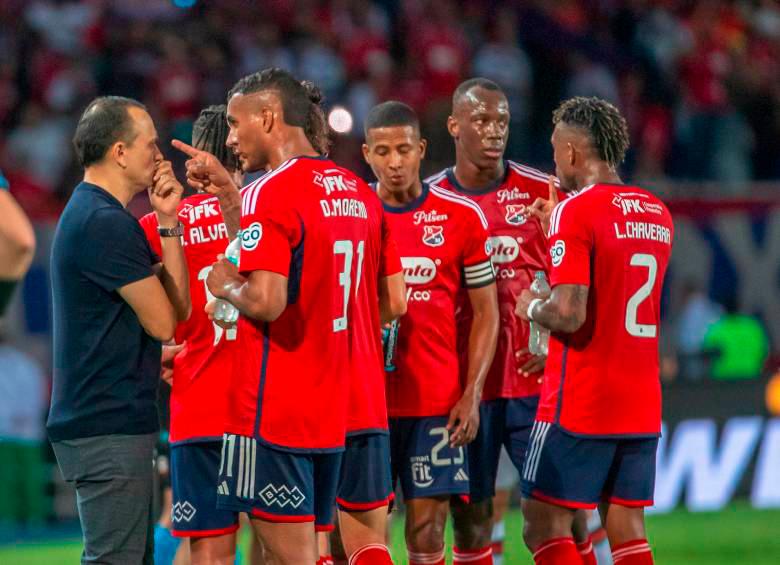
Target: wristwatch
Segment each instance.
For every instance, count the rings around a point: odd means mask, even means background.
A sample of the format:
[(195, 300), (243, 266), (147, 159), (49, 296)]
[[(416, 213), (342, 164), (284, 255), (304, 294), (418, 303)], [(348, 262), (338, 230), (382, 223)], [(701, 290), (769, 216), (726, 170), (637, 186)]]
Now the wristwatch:
[(180, 237), (184, 235), (184, 229), (183, 225), (180, 221), (177, 226), (173, 228), (166, 228), (158, 226), (158, 233), (160, 237)]

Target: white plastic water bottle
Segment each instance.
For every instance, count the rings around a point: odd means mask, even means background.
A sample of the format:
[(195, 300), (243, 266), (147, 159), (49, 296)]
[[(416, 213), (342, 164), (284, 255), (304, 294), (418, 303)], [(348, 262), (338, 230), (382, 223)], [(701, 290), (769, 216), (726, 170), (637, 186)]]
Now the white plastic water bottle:
[[(534, 321), (530, 321), (529, 352), (534, 355), (547, 355), (549, 338), (550, 334), (549, 330)], [(537, 298), (548, 298), (551, 293), (551, 289), (543, 271), (536, 271), (534, 280), (529, 288)]]
[[(217, 299), (215, 307), (214, 318), (219, 321), (227, 323), (233, 323), (237, 322), (239, 315), (238, 309), (228, 301), (221, 299)], [(232, 263), (238, 267), (239, 264), (241, 245), (240, 235), (228, 244), (225, 253), (225, 257)]]

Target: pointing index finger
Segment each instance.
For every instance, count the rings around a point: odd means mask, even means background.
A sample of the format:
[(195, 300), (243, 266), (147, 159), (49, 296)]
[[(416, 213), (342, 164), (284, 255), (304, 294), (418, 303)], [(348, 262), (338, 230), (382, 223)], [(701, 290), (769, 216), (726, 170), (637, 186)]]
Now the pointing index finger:
[(555, 177), (552, 175), (548, 175), (549, 196), (549, 200), (554, 204), (558, 204), (558, 195), (557, 190), (555, 186)]
[(193, 158), (200, 157), (201, 151), (179, 140), (175, 139), (171, 141), (172, 146)]

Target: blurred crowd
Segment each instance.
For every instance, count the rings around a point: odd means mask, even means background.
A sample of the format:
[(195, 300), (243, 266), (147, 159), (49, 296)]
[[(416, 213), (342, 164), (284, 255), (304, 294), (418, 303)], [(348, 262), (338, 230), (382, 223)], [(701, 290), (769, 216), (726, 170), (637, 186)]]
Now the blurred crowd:
[(236, 78), (266, 66), (280, 66), (316, 83), (324, 90), (328, 107), (344, 106), (352, 116), (352, 132), (339, 135), (334, 150), (335, 158), (362, 171), (359, 150), (364, 115), (377, 102), (392, 98), (406, 101), (421, 113), (430, 145), (428, 170), (450, 164), (453, 147), (445, 128), (452, 90), (464, 77), (479, 75), (496, 80), (507, 92), (513, 117), (508, 157), (550, 170), (550, 114), (560, 99), (573, 95), (596, 95), (617, 103), (629, 120), (634, 145), (625, 168), (637, 180), (683, 179), (715, 181), (736, 191), (748, 180), (780, 179), (780, 9), (774, 0), (329, 0), (200, 1), (184, 0), (0, 0), (0, 164), (25, 207), (37, 216), (55, 215), (80, 175), (70, 144), (75, 121), (90, 97), (108, 93), (134, 97), (145, 103), (155, 117), (162, 140), (189, 137), (192, 120), (203, 105), (222, 102)]

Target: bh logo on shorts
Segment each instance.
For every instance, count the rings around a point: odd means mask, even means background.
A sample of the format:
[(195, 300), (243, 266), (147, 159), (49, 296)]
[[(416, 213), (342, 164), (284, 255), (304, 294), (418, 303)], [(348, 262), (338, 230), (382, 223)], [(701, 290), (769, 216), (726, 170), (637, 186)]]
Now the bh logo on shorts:
[(242, 249), (249, 251), (254, 250), (258, 245), (262, 237), (263, 230), (262, 225), (258, 222), (254, 222), (240, 233)]
[(290, 488), (286, 485), (282, 485), (278, 487), (270, 483), (258, 493), (262, 500), (269, 506), (276, 505), (283, 508), (289, 505), (293, 508), (298, 508), (306, 498), (297, 487)]
[(506, 210), (505, 219), (507, 223), (517, 226), (525, 223), (526, 219), (523, 213), (526, 207), (525, 204), (510, 204), (506, 206)]
[(436, 247), (443, 245), (444, 243), (443, 226), (431, 226), (425, 225), (422, 239), (423, 243), (429, 246)]
[(196, 510), (192, 504), (187, 501), (182, 502), (176, 502), (172, 508), (172, 520), (175, 522), (190, 522), (196, 513)]
[(415, 485), (420, 488), (430, 487), (433, 484), (434, 480), (431, 474), (431, 469), (428, 456), (416, 456), (410, 458), (412, 480)]

